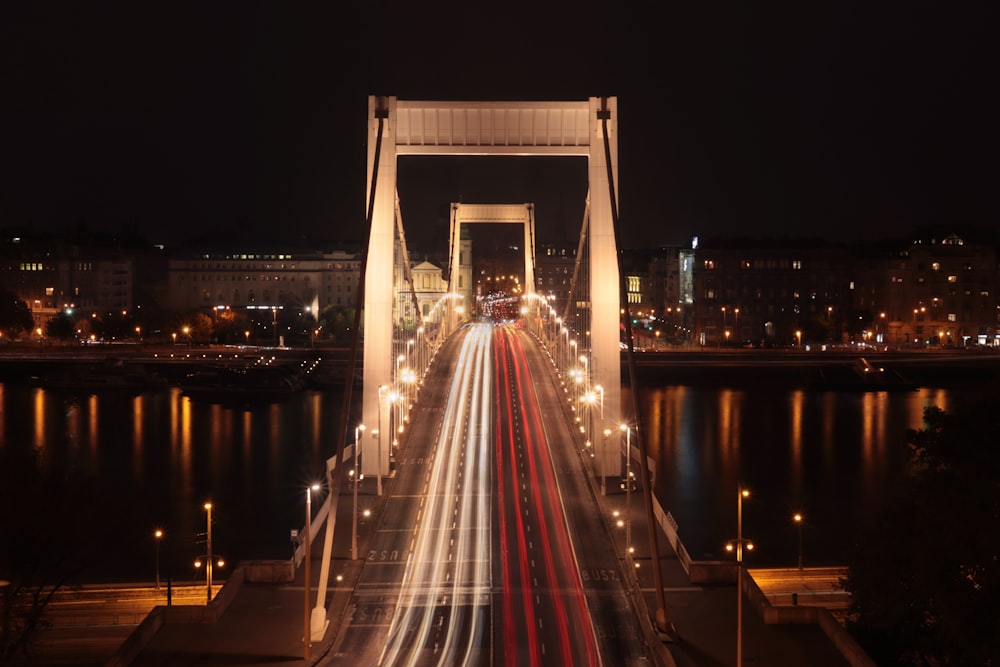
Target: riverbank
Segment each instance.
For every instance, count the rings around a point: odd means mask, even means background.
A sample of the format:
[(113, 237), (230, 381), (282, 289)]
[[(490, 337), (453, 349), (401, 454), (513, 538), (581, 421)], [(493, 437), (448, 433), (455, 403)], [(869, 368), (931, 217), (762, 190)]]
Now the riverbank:
[[(797, 386), (820, 389), (837, 387), (823, 385), (824, 376), (838, 377), (861, 357), (901, 375), (917, 386), (953, 387), (972, 384), (1000, 387), (1000, 351), (977, 348), (969, 349), (863, 350), (847, 348), (808, 351), (799, 349), (771, 350), (691, 347), (635, 352), (636, 380), (674, 384), (728, 386)], [(277, 364), (316, 364), (310, 372), (316, 381), (343, 383), (349, 352), (345, 347), (279, 348), (244, 346), (198, 346), (125, 344), (115, 345), (8, 344), (0, 345), (0, 381), (22, 381), (62, 368), (113, 358), (144, 364), (172, 382), (206, 365), (251, 363), (266, 359)], [(629, 368), (627, 354), (622, 353), (623, 381), (628, 382)], [(359, 354), (356, 371), (360, 377), (361, 359)]]

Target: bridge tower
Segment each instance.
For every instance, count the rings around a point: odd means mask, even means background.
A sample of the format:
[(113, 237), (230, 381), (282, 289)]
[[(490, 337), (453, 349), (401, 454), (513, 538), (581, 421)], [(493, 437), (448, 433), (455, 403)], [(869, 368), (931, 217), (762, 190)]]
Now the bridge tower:
[[(370, 96), (368, 102), (368, 147), (367, 192), (371, 193), (373, 176), (377, 180), (371, 204), (371, 223), (365, 280), (362, 418), (365, 424), (378, 424), (386, 408), (380, 387), (393, 386), (397, 367), (392, 351), (394, 327), (385, 324), (393, 321), (393, 250), (398, 156), (530, 156), (579, 157), (588, 159), (589, 201), (589, 239), (590, 373), (594, 383), (604, 387), (602, 421), (594, 430), (617, 429), (621, 416), (620, 288), (617, 247), (613, 216), (618, 187), (617, 98), (590, 98), (586, 101), (474, 102), (409, 101), (390, 96)], [(595, 464), (598, 474), (610, 476), (619, 474), (618, 448), (599, 448)], [(389, 471), (390, 448), (379, 446), (379, 457), (365, 453), (364, 474)], [(526, 275), (526, 288), (534, 289), (534, 281)]]

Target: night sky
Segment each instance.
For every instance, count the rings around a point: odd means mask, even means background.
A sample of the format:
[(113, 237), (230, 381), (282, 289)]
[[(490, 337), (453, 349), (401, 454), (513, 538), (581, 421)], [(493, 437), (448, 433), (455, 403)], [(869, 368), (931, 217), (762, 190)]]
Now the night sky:
[[(763, 3), (764, 9), (714, 3), (401, 3), (378, 2), (6, 3), (0, 14), (0, 228), (30, 225), (38, 231), (134, 229), (151, 241), (173, 243), (194, 237), (358, 239), (364, 226), (367, 97), (370, 93), (419, 100), (573, 100), (605, 95), (618, 96), (620, 144), (619, 205), (625, 246), (686, 243), (691, 237), (786, 236), (855, 241), (905, 235), (928, 223), (998, 227), (996, 184), (996, 26), (987, 4), (911, 2)], [(400, 162), (399, 188), (406, 232), (415, 243), (446, 242), (448, 203), (535, 202), (540, 239), (575, 242), (582, 219), (586, 182), (582, 159), (408, 158)]]

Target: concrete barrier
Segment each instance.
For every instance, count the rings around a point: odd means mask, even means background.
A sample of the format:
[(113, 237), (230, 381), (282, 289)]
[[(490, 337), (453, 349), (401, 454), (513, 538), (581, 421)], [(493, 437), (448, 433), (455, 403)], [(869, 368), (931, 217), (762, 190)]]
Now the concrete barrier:
[(217, 621), (236, 597), (245, 580), (245, 566), (240, 563), (208, 605), (187, 604), (155, 607), (128, 637), (110, 659), (105, 663), (105, 667), (126, 667), (136, 660), (161, 627), (169, 623), (213, 623)]
[(850, 664), (854, 667), (877, 667), (876, 663), (872, 660), (858, 643), (834, 617), (828, 610), (820, 608), (817, 614), (817, 622), (826, 635)]
[[(739, 571), (742, 579), (739, 583), (751, 606), (761, 617), (766, 624), (817, 624), (847, 662), (853, 667), (878, 667), (857, 642), (826, 608), (815, 606), (774, 606), (745, 568)], [(680, 542), (676, 523), (668, 512), (663, 512), (654, 495), (654, 509), (659, 526), (673, 546), (693, 585), (731, 584), (736, 582), (737, 572), (736, 563), (731, 561), (691, 561)]]
[(252, 561), (243, 565), (244, 581), (248, 583), (275, 584), (288, 584), (294, 580), (295, 567), (293, 560), (283, 560)]
[(105, 663), (105, 667), (127, 667), (134, 662), (159, 630), (166, 622), (165, 610), (169, 608), (160, 606), (153, 609), (139, 625), (127, 638), (111, 658)]

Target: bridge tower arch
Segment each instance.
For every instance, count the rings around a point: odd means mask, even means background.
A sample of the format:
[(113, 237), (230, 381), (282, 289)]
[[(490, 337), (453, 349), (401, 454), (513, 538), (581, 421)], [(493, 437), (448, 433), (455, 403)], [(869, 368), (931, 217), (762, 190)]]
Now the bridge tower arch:
[[(371, 201), (371, 223), (365, 276), (362, 420), (366, 425), (380, 422), (380, 387), (393, 384), (392, 328), (384, 325), (393, 320), (393, 250), (398, 156), (523, 156), (579, 157), (588, 159), (589, 203), (589, 288), (591, 317), (590, 372), (594, 382), (604, 388), (604, 406), (600, 429), (616, 429), (621, 420), (620, 281), (613, 215), (618, 186), (617, 97), (593, 98), (583, 101), (409, 101), (390, 96), (370, 96), (368, 100), (368, 129), (367, 192), (371, 194), (373, 177), (378, 180)], [(619, 453), (615, 447), (599, 449), (595, 465), (599, 474), (611, 476), (619, 473)], [(389, 471), (390, 448), (379, 447), (380, 456), (364, 456), (364, 474)], [(525, 274), (526, 289), (534, 289), (534, 278)]]

